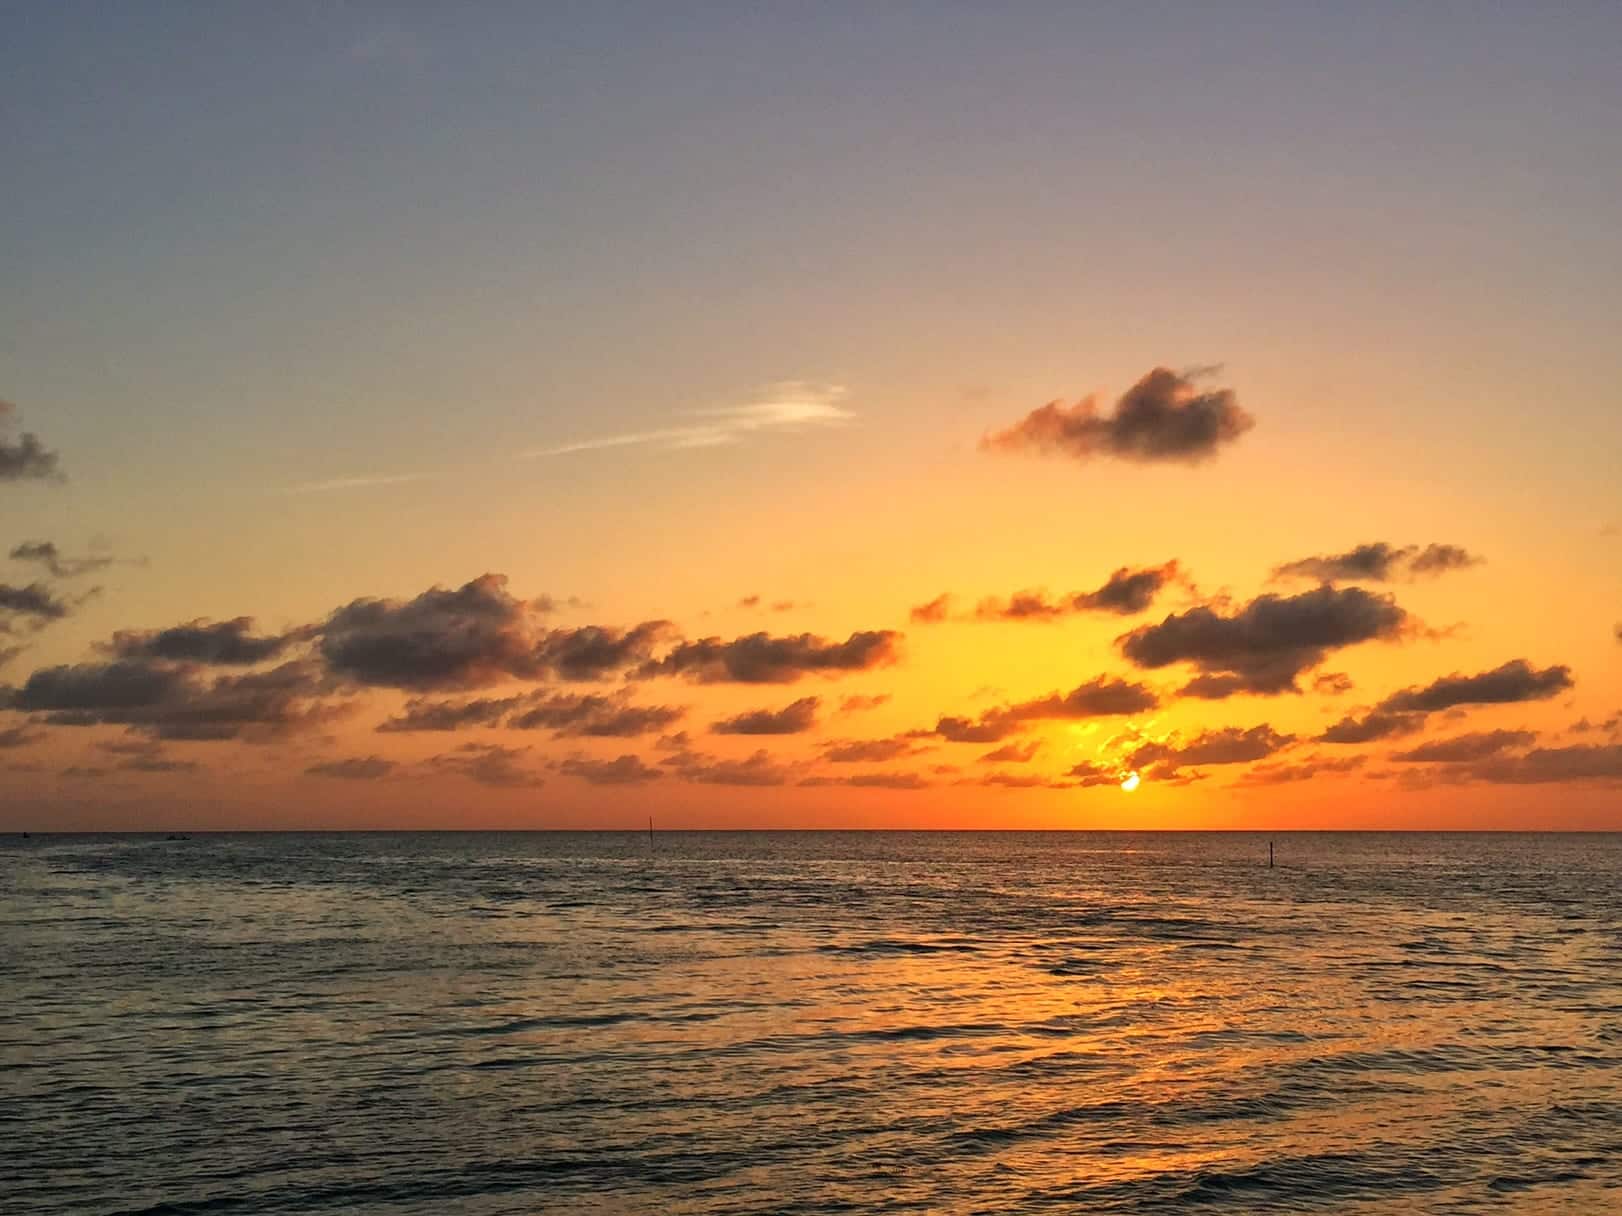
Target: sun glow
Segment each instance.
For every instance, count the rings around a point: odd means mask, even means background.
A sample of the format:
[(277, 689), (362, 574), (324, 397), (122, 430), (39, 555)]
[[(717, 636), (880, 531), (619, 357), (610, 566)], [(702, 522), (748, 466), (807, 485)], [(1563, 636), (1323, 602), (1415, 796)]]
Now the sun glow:
[(1129, 793), (1134, 791), (1139, 787), (1141, 780), (1140, 776), (1135, 770), (1126, 775), (1120, 783), (1120, 788), (1124, 791)]

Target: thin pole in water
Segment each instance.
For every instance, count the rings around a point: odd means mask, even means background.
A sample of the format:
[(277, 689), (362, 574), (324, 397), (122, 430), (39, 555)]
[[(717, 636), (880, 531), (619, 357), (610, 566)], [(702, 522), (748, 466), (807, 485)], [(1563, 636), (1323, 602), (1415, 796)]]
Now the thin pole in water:
[(1274, 868), (1274, 845), (1272, 841), (1269, 841), (1269, 864), (1268, 868)]
[(653, 846), (653, 817), (650, 815), (648, 823), (648, 835), (650, 850)]

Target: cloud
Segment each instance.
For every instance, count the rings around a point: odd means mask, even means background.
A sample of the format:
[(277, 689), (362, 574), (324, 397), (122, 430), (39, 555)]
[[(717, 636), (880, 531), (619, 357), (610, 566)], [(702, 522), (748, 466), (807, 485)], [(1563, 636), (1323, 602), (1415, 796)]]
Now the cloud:
[(1481, 781), (1503, 784), (1535, 784), (1583, 781), (1622, 782), (1622, 744), (1580, 745), (1555, 748), (1540, 748), (1516, 757), (1495, 757), (1477, 762), (1468, 769), (1468, 776)]
[(29, 728), (25, 725), (0, 730), (0, 750), (10, 750), (30, 745), (41, 740), (46, 737), (46, 732)]
[(374, 755), (362, 757), (348, 758), (312, 764), (303, 771), (308, 775), (347, 780), (371, 781), (389, 777), (397, 768), (396, 762)]
[(1339, 744), (1357, 744), (1411, 735), (1423, 729), (1425, 722), (1424, 714), (1396, 713), (1373, 711), (1360, 718), (1348, 715), (1331, 726), (1317, 738), (1321, 742)]
[(976, 719), (942, 715), (933, 728), (909, 732), (909, 737), (918, 738), (933, 736), (960, 743), (996, 743), (1023, 732), (1029, 722), (1054, 720), (1082, 720), (1139, 713), (1157, 707), (1158, 699), (1152, 690), (1142, 684), (1111, 677), (1099, 676), (1065, 693), (1056, 692), (1043, 697), (987, 709)]
[(1035, 451), (1085, 461), (1098, 457), (1111, 457), (1136, 462), (1196, 463), (1212, 458), (1221, 447), (1234, 442), (1255, 424), (1251, 416), (1240, 408), (1233, 392), (1224, 388), (1199, 393), (1194, 384), (1195, 374), (1182, 375), (1160, 366), (1145, 375), (1117, 401), (1111, 414), (1100, 415), (1096, 398), (1088, 397), (1068, 408), (1056, 401), (1034, 410), (1013, 427), (986, 435), (979, 445), (985, 451)]
[(32, 432), (24, 432), (14, 441), (5, 438), (17, 413), (15, 405), (0, 399), (0, 482), (31, 480), (61, 481), (65, 479), (59, 468), (59, 455), (44, 447)]
[(1275, 731), (1270, 725), (1264, 724), (1247, 729), (1233, 727), (1206, 731), (1185, 743), (1172, 741), (1144, 743), (1133, 752), (1128, 763), (1139, 770), (1154, 766), (1160, 774), (1169, 774), (1184, 766), (1221, 765), (1248, 762), (1265, 758), (1291, 745), (1296, 736)]
[(908, 772), (870, 772), (847, 775), (815, 775), (804, 778), (797, 783), (801, 786), (813, 787), (820, 786), (838, 786), (908, 790), (927, 789), (933, 784), (920, 774)]
[(417, 697), (409, 700), (401, 713), (377, 726), (383, 732), (452, 731), (468, 727), (505, 727), (518, 730), (551, 729), (556, 737), (631, 737), (664, 729), (685, 715), (685, 707), (632, 705), (622, 692), (610, 695), (536, 692), (502, 698), (485, 698), (456, 702)]
[(1357, 755), (1337, 758), (1309, 757), (1300, 762), (1292, 764), (1259, 764), (1243, 773), (1236, 784), (1251, 786), (1300, 783), (1328, 774), (1343, 774), (1359, 770), (1366, 762), (1366, 756)]
[(510, 595), (504, 575), (485, 574), (452, 591), (436, 586), (407, 601), (372, 598), (357, 599), (333, 612), (319, 628), (321, 654), (333, 672), (359, 684), (424, 690), (480, 687), (511, 677), (536, 678), (542, 673), (534, 608)]
[(1041, 749), (1041, 743), (1034, 740), (1024, 744), (1010, 743), (980, 756), (978, 763), (1027, 763), (1033, 760)]
[(121, 758), (114, 768), (121, 770), (154, 773), (166, 773), (195, 771), (201, 766), (195, 761), (174, 759), (165, 753), (160, 743), (154, 740), (134, 739), (100, 741), (94, 745), (99, 750)]
[(764, 749), (760, 749), (744, 760), (721, 759), (707, 754), (684, 750), (660, 760), (661, 766), (669, 768), (684, 780), (701, 784), (747, 786), (780, 786), (786, 784), (791, 774), (788, 768), (778, 762)]
[(44, 584), (36, 582), (22, 587), (0, 584), (0, 633), (10, 632), (11, 622), (20, 621), (35, 629), (64, 618), (71, 612), (71, 605), (56, 595)]
[(774, 432), (792, 433), (810, 429), (842, 426), (855, 419), (856, 415), (839, 404), (847, 394), (842, 386), (790, 381), (767, 386), (753, 401), (739, 406), (712, 408), (691, 412), (691, 423), (586, 439), (520, 453), (523, 458), (548, 457), (627, 446), (651, 444), (674, 450), (712, 447), (736, 443), (750, 435)]
[(1469, 676), (1457, 673), (1437, 679), (1427, 686), (1404, 689), (1385, 698), (1377, 708), (1385, 711), (1408, 712), (1431, 712), (1460, 705), (1509, 703), (1548, 699), (1573, 687), (1569, 667), (1562, 665), (1536, 670), (1525, 659), (1516, 659), (1489, 671)]
[(1330, 672), (1317, 675), (1313, 682), (1313, 691), (1328, 696), (1334, 696), (1343, 695), (1353, 690), (1355, 686), (1350, 676), (1344, 673)]
[(1120, 769), (1098, 765), (1091, 762), (1080, 762), (1067, 771), (1066, 775), (1074, 780), (1074, 784), (1082, 788), (1088, 788), (1119, 784), (1125, 775)]
[(796, 636), (776, 637), (760, 632), (727, 642), (715, 637), (680, 643), (659, 660), (645, 662), (635, 673), (638, 677), (679, 676), (701, 683), (793, 683), (806, 674), (836, 675), (844, 672), (865, 671), (892, 664), (899, 658), (900, 633), (886, 630), (854, 632), (845, 642), (832, 642), (805, 632)]
[[(1075, 591), (1055, 598), (1041, 589), (1021, 590), (1008, 597), (986, 597), (979, 601), (969, 619), (980, 621), (1024, 622), (1050, 622), (1069, 615), (1088, 613), (1130, 615), (1146, 610), (1166, 584), (1182, 579), (1178, 562), (1170, 561), (1159, 566), (1136, 569), (1122, 567), (1116, 570), (1102, 586), (1090, 591)], [(949, 619), (953, 596), (944, 594), (911, 610), (911, 620), (921, 623), (939, 623)]]
[(255, 635), (253, 618), (239, 617), (231, 620), (216, 622), (200, 619), (159, 631), (122, 630), (115, 632), (111, 641), (101, 645), (103, 649), (121, 658), (153, 658), (221, 665), (253, 665), (278, 657), (291, 643), (308, 635), (299, 631), (275, 635)]
[(512, 748), (490, 744), (468, 743), (451, 752), (434, 756), (423, 762), (430, 770), (462, 776), (479, 784), (495, 788), (532, 788), (544, 785), (544, 779), (520, 763), (521, 758), (527, 754), (529, 748)]
[(1529, 745), (1537, 739), (1536, 732), (1521, 730), (1492, 730), (1494, 731), (1469, 733), (1445, 739), (1431, 741), (1409, 750), (1393, 754), (1391, 758), (1395, 761), (1457, 763), (1481, 760)]
[(1364, 581), (1387, 582), (1438, 574), (1481, 564), (1482, 559), (1455, 545), (1431, 543), (1422, 549), (1419, 545), (1393, 546), (1386, 542), (1368, 542), (1342, 553), (1309, 557), (1285, 563), (1273, 568), (1272, 579), (1310, 578), (1326, 582), (1345, 581)]
[[(1015, 789), (1045, 788), (1060, 789), (1075, 788), (1085, 782), (1067, 781), (1037, 774), (1004, 772), (999, 771), (962, 779), (954, 783), (960, 785), (974, 785)], [(1108, 781), (1099, 780), (1093, 784), (1116, 784), (1118, 779), (1111, 777)]]
[(197, 666), (163, 664), (143, 659), (123, 659), (36, 670), (10, 698), (10, 709), (45, 715), (47, 723), (69, 726), (122, 725), (157, 738), (214, 741), (232, 739), (267, 741), (310, 729), (346, 715), (352, 707), (322, 700), (327, 687), (321, 671), (308, 661), (291, 661), (268, 671), (206, 678)]
[(1125, 656), (1138, 667), (1154, 669), (1176, 663), (1190, 663), (1201, 673), (1183, 689), (1185, 695), (1214, 699), (1245, 692), (1268, 696), (1297, 691), (1296, 678), (1325, 660), (1331, 651), (1366, 641), (1399, 639), (1412, 625), (1411, 619), (1389, 595), (1377, 595), (1356, 587), (1323, 586), (1288, 598), (1267, 593), (1228, 615), (1205, 605), (1166, 617), (1161, 623), (1143, 626), (1117, 639)]
[(713, 723), (710, 728), (712, 733), (742, 735), (782, 735), (799, 733), (812, 729), (816, 722), (816, 712), (820, 702), (816, 696), (800, 698), (779, 710), (761, 709), (747, 712)]
[(891, 694), (863, 695), (847, 695), (840, 699), (838, 713), (844, 715), (868, 711), (879, 707), (891, 701)]
[(519, 600), (507, 590), (507, 577), (489, 572), (452, 591), (436, 586), (408, 601), (360, 598), (337, 610), (315, 629), (321, 655), (334, 673), (354, 683), (422, 691), (481, 688), (506, 679), (537, 680), (551, 675), (567, 680), (595, 680), (650, 657), (657, 644), (674, 633), (669, 621), (649, 621), (628, 630), (598, 626), (543, 630), (539, 620), (552, 606), (550, 599)]
[(822, 755), (824, 759), (833, 763), (849, 763), (882, 762), (924, 753), (932, 749), (917, 746), (908, 736), (896, 736), (882, 739), (837, 741), (825, 744)]
[(40, 565), (56, 578), (74, 578), (108, 567), (119, 559), (109, 556), (93, 556), (81, 558), (68, 558), (63, 556), (55, 543), (48, 541), (33, 541), (20, 543), (11, 549), (8, 556), (12, 560)]
[(568, 776), (574, 776), (596, 785), (623, 785), (642, 784), (665, 776), (664, 770), (646, 765), (639, 757), (631, 754), (623, 754), (612, 760), (597, 760), (581, 757), (571, 757), (558, 764), (558, 771)]

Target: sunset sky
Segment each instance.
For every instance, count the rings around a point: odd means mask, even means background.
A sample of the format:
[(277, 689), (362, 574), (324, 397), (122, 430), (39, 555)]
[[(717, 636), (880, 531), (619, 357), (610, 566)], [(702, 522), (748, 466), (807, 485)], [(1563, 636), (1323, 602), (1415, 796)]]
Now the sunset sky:
[(1572, 3), (1551, 23), (1533, 5), (480, 5), (330, 3), (144, 6), (66, 3), (12, 11), (0, 49), (0, 145), (6, 181), (0, 267), (0, 829), (687, 827), (1622, 828), (1622, 225), (1622, 6)]

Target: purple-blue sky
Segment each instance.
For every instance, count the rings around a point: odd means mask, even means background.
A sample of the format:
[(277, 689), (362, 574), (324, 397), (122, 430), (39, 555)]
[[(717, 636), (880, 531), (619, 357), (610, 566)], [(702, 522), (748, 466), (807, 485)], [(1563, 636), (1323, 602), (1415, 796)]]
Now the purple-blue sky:
[[(251, 616), (258, 635), (297, 635), (254, 673), (294, 660), (306, 718), (261, 740), (180, 738), (153, 720), (70, 723), (33, 693), (0, 712), (2, 822), (75, 825), (637, 823), (649, 802), (690, 824), (1617, 826), (1617, 711), (1622, 708), (1622, 428), (1614, 331), (1621, 310), (1622, 10), (1613, 5), (647, 5), (110, 5), (5, 4), (0, 109), (7, 219), (0, 231), (0, 458), (34, 432), (67, 478), (0, 477), (4, 550), (51, 541), (70, 566), (25, 557), (0, 568), (2, 686), (23, 690), (36, 672), (114, 662), (114, 635)], [(629, 703), (680, 707), (690, 745), (545, 735), (500, 717), (440, 737), (378, 728), (426, 678), (381, 683), (331, 660), (336, 609), (371, 596), (403, 603), (502, 574), (510, 597), (556, 601), (500, 643), (535, 647), (546, 630), (672, 622), (641, 662), (701, 638), (899, 636), (873, 666), (811, 670), (791, 688), (611, 667), (590, 688)], [(1390, 597), (1401, 615), (1274, 686), (1200, 696), (1236, 673), (1188, 655), (1152, 667), (1127, 634), (1193, 611), (1241, 620), (1258, 598), (1308, 595), (1318, 583)], [(1455, 703), (1356, 753), (1319, 741), (1330, 725), (1411, 689), (1519, 663), (1570, 674), (1524, 700)], [(1227, 390), (1249, 422), (1202, 446), (1174, 427), (1129, 435), (1069, 412), (1091, 394), (1101, 417), (1156, 367), (1195, 374), (1161, 403)], [(1131, 613), (1077, 609), (999, 620), (980, 600), (1046, 588), (1048, 606), (1175, 560), (1177, 575)], [(1085, 719), (1006, 716), (1096, 680), (1148, 681), (1155, 708)], [(543, 696), (562, 677), (529, 656), (433, 690), (477, 697)], [(147, 654), (197, 720), (222, 711), (211, 662)], [(1022, 723), (1004, 758), (984, 763), (935, 731), (940, 718)], [(1379, 577), (1330, 562), (1278, 580), (1275, 568), (1376, 543), (1398, 554)], [(718, 725), (815, 697), (782, 735), (737, 735)], [(466, 746), (510, 749), (514, 784), (482, 781)], [(1410, 568), (1432, 543), (1471, 555), (1454, 569)], [(1467, 734), (1465, 760), (1395, 758)], [(1179, 769), (1166, 754), (1212, 755), (1247, 758)], [(873, 756), (854, 787), (836, 751)], [(945, 592), (956, 597), (934, 622), (910, 612)], [(1137, 763), (1146, 779), (1128, 800), (1114, 786)], [(29, 610), (37, 584), (63, 611)], [(847, 695), (889, 700), (847, 713)]]

